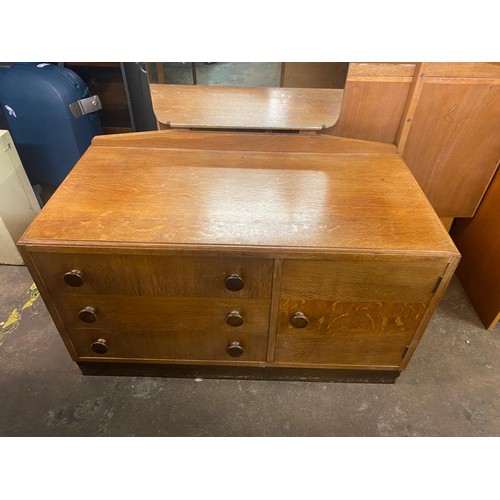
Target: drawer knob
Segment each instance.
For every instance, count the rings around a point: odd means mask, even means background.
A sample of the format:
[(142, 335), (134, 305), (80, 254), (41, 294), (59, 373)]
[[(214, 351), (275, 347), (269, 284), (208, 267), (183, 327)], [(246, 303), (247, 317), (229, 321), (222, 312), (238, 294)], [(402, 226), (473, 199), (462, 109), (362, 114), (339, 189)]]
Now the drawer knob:
[(227, 354), (232, 357), (240, 357), (243, 353), (243, 348), (239, 342), (232, 342), (227, 348)]
[(233, 291), (240, 291), (244, 286), (244, 282), (242, 278), (237, 274), (232, 274), (225, 279), (225, 285), (228, 290)]
[(244, 322), (244, 320), (242, 314), (238, 311), (232, 311), (227, 314), (226, 319), (226, 321), (225, 319), (226, 324), (232, 327), (237, 327), (241, 326)]
[(107, 352), (108, 348), (107, 341), (104, 339), (98, 339), (98, 340), (92, 343), (91, 346), (92, 351), (98, 354), (104, 354)]
[(70, 286), (73, 287), (79, 287), (83, 285), (84, 283), (83, 273), (79, 270), (74, 269), (76, 270), (72, 270), (69, 272), (65, 273), (63, 278), (65, 283)]
[(97, 313), (95, 308), (90, 306), (84, 308), (80, 311), (78, 315), (80, 320), (87, 323), (92, 323), (96, 321), (97, 317)]
[(296, 312), (290, 317), (290, 321), (293, 327), (296, 328), (304, 328), (308, 326), (308, 319), (304, 313), (300, 312)]

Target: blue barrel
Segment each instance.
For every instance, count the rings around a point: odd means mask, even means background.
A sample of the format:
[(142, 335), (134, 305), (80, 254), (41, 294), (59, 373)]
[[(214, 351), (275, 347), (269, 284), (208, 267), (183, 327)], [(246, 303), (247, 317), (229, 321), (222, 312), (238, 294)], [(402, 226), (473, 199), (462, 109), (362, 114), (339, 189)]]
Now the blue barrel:
[(0, 72), (0, 104), (8, 127), (31, 184), (46, 184), (58, 187), (89, 146), (93, 137), (103, 133), (97, 111), (102, 108), (98, 96), (91, 96), (88, 87), (78, 75), (69, 69), (46, 63), (16, 63), (5, 71)]

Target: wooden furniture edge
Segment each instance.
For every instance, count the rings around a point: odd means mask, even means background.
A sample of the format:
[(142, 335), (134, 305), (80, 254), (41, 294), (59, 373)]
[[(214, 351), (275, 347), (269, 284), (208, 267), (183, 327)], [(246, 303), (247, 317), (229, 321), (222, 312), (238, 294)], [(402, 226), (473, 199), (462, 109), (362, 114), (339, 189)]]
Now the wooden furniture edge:
[(363, 77), (375, 81), (384, 81), (388, 78), (393, 79), (399, 79), (403, 81), (411, 81), (414, 73), (415, 62), (399, 62), (395, 63), (387, 62), (351, 62), (349, 65), (349, 69), (347, 77), (348, 81)]
[(411, 249), (405, 250), (387, 249), (338, 248), (330, 247), (326, 248), (302, 247), (243, 246), (235, 245), (203, 245), (197, 244), (189, 245), (145, 244), (134, 243), (100, 242), (84, 241), (36, 240), (21, 237), (17, 245), (25, 247), (31, 252), (48, 253), (114, 253), (118, 250), (128, 254), (150, 252), (173, 255), (195, 255), (201, 251), (208, 256), (219, 256), (236, 253), (241, 256), (254, 257), (261, 257), (266, 256), (273, 259), (322, 259), (331, 260), (340, 255), (346, 257), (365, 259), (367, 256), (384, 259), (392, 257), (399, 259), (407, 258), (408, 260), (436, 258), (447, 258), (459, 256), (458, 250), (431, 250)]
[[(109, 136), (101, 135), (95, 136), (92, 140), (92, 146), (103, 147), (167, 149), (212, 150), (216, 151), (229, 148), (234, 151), (253, 151), (261, 153), (273, 152), (297, 154), (303, 152), (307, 154), (342, 154), (333, 149), (329, 151), (316, 151), (306, 148), (315, 142), (327, 144), (333, 148), (343, 146), (352, 146), (353, 151), (346, 151), (346, 154), (383, 154), (398, 155), (396, 145), (372, 141), (368, 141), (324, 134), (314, 134), (312, 141), (310, 136), (303, 136), (299, 134), (292, 134), (285, 136), (278, 134), (268, 134), (260, 132), (248, 132), (243, 135), (239, 132), (226, 132), (200, 131), (194, 132), (171, 129), (142, 132), (137, 132), (133, 134), (116, 134)], [(271, 142), (276, 142), (276, 146), (263, 149), (256, 149), (263, 144), (255, 144), (255, 148), (243, 148), (241, 142), (262, 139)], [(188, 139), (181, 147), (169, 145), (168, 140), (178, 141)], [(222, 142), (214, 147), (210, 143), (211, 138), (220, 141), (227, 141), (227, 143)], [(284, 149), (286, 141), (292, 143), (294, 148)], [(297, 149), (297, 142), (302, 142), (303, 151)], [(194, 145), (188, 141), (197, 141)], [(201, 143), (205, 139), (205, 144)]]
[(64, 326), (64, 324), (53, 302), (50, 294), (28, 248), (23, 245), (18, 245), (18, 249), (43, 300), (60, 335), (73, 361), (77, 360), (78, 356), (69, 335)]
[(409, 362), (427, 327), (429, 322), (433, 315), (436, 308), (444, 294), (461, 258), (459, 257), (452, 257), (449, 262), (442, 276), (442, 278), (426, 310), (407, 350), (400, 366), (401, 370), (405, 370)]
[(147, 376), (162, 376), (178, 378), (209, 378), (263, 380), (283, 380), (361, 383), (394, 383), (401, 373), (393, 370), (379, 370), (367, 371), (356, 369), (333, 369), (311, 368), (312, 369), (277, 367), (248, 367), (236, 365), (228, 366), (207, 366), (180, 364), (157, 364), (99, 363), (76, 361), (83, 375)]
[(425, 73), (425, 67), (426, 63), (421, 62), (416, 64), (412, 81), (408, 95), (396, 136), (396, 144), (398, 151), (402, 154), (404, 150), (418, 102), (424, 81)]
[(485, 325), (488, 331), (489, 329), (490, 331), (494, 329), (500, 320), (500, 311), (490, 324), (486, 325)]
[(274, 265), (271, 298), (271, 302), (269, 320), (268, 341), (267, 358), (267, 362), (274, 362), (276, 339), (278, 327), (279, 307), (279, 303), (281, 294), (281, 290), (283, 271), (283, 259), (274, 259)]

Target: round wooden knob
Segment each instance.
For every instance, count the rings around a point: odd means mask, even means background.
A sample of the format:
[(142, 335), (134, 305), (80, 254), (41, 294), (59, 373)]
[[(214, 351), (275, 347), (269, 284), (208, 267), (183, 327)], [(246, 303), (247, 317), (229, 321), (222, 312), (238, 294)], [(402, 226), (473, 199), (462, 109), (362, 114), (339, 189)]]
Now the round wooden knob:
[(83, 285), (84, 283), (83, 273), (79, 270), (72, 270), (69, 272), (65, 273), (63, 278), (65, 283), (70, 286), (75, 287), (79, 287)]
[(104, 339), (98, 339), (98, 340), (92, 343), (91, 346), (92, 351), (98, 354), (104, 354), (107, 352), (108, 348), (107, 341)]
[(308, 326), (308, 319), (303, 312), (296, 312), (290, 317), (290, 321), (293, 327), (296, 328), (304, 328)]
[(232, 311), (227, 314), (226, 319), (226, 321), (225, 319), (226, 324), (232, 327), (237, 327), (241, 326), (244, 322), (244, 320), (242, 314), (238, 311)]
[(78, 315), (80, 320), (87, 323), (92, 323), (96, 321), (97, 317), (97, 313), (95, 308), (90, 306), (88, 306), (81, 310), (80, 311)]
[(239, 357), (244, 353), (243, 348), (239, 342), (232, 342), (227, 348), (227, 354), (232, 357)]
[(242, 278), (237, 274), (232, 274), (225, 279), (225, 285), (228, 290), (233, 291), (240, 291), (244, 286), (244, 282)]

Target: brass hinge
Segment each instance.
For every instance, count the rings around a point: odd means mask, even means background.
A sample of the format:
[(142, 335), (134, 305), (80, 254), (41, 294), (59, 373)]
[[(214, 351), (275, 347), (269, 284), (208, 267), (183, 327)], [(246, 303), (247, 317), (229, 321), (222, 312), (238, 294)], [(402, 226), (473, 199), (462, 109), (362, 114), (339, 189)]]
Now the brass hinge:
[(439, 287), (443, 279), (443, 276), (440, 276), (437, 281), (433, 289), (432, 293), (435, 293)]

